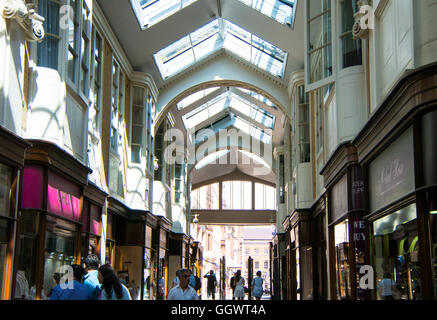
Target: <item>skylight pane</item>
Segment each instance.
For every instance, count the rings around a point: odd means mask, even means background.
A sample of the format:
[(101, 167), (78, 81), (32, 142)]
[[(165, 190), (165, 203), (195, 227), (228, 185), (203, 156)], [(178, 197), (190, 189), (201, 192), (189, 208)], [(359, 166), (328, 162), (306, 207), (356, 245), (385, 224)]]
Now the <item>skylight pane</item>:
[(226, 93), (225, 93), (212, 100), (206, 104), (203, 105), (190, 112), (182, 117), (186, 129), (191, 129), (213, 116), (217, 114), (226, 108)]
[(181, 39), (175, 42), (171, 45), (160, 51), (159, 54), (160, 57), (164, 63), (182, 53), (190, 48), (191, 46), (190, 37), (186, 36)]
[(210, 53), (220, 49), (221, 45), (218, 42), (219, 37), (217, 34), (212, 36), (206, 40), (200, 43), (193, 48), (196, 59), (197, 60), (198, 60), (206, 56)]
[(237, 116), (234, 125), (236, 128), (248, 134), (261, 141), (265, 143), (270, 143), (271, 141), (271, 136), (253, 125), (242, 119)]
[(234, 53), (240, 56), (246, 60), (251, 62), (251, 47), (250, 42), (248, 43), (235, 36), (234, 34), (228, 34), (224, 42), (224, 47)]
[(141, 24), (145, 27), (149, 27), (163, 20), (197, 0), (140, 0), (140, 5), (141, 11), (140, 15), (142, 18)]
[(219, 30), (218, 19), (216, 19), (204, 26), (191, 33), (190, 35), (192, 43), (193, 46), (213, 35), (218, 34)]
[[(163, 78), (164, 79), (181, 71), (193, 63), (218, 50), (224, 48), (232, 52), (266, 71), (282, 78), (287, 56), (285, 52), (271, 44), (255, 36), (243, 29), (223, 19), (224, 28), (220, 31), (218, 18), (208, 24), (156, 53), (154, 56)], [(176, 63), (172, 60), (176, 59), (180, 55), (184, 55), (186, 51), (190, 51), (190, 47), (195, 57), (185, 58)], [(165, 66), (171, 63), (171, 67)]]
[(220, 88), (218, 87), (213, 87), (207, 89), (196, 92), (181, 100), (177, 105), (178, 109), (180, 110), (188, 106), (197, 101), (216, 90)]
[(282, 24), (287, 24), (292, 25), (294, 20), (295, 10), (296, 1), (292, 0), (239, 0), (242, 2), (256, 10), (266, 15)]
[(252, 119), (265, 126), (273, 129), (274, 123), (274, 116), (268, 112), (252, 104), (246, 100), (238, 96), (233, 95), (231, 101), (231, 107), (236, 110), (243, 114), (248, 115)]
[(164, 66), (164, 68), (163, 72), (166, 74), (170, 75), (176, 72), (176, 70), (192, 64), (195, 60), (192, 49), (188, 49), (190, 50), (186, 51), (167, 62)]

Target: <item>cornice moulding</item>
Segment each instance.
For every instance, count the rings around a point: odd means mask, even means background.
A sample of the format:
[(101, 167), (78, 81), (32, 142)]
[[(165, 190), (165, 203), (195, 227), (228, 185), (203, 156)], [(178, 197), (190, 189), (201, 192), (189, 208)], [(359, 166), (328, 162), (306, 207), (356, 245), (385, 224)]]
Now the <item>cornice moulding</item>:
[(155, 101), (156, 101), (159, 95), (159, 91), (153, 79), (149, 74), (141, 72), (133, 71), (130, 76), (130, 79), (133, 84), (138, 83), (136, 84), (146, 85), (150, 90)]

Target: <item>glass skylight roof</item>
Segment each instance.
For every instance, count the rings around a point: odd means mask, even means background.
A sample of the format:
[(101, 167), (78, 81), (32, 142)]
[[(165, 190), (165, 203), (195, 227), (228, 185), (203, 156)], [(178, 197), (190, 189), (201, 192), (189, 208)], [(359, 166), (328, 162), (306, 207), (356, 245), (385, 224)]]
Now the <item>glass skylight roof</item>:
[(253, 91), (243, 88), (237, 88), (237, 90), (241, 91), (254, 98), (260, 101), (270, 107), (277, 109), (277, 108), (273, 103), (272, 101), (271, 101), (266, 97), (265, 96)]
[(268, 128), (273, 129), (275, 120), (275, 116), (263, 109), (251, 103), (245, 99), (230, 91), (226, 91), (208, 102), (200, 106), (183, 116), (182, 119), (187, 130), (195, 127), (224, 110), (229, 108), (239, 113), (244, 116), (247, 116), (251, 119)]
[(227, 103), (226, 105), (228, 93), (226, 92), (221, 94), (212, 100), (205, 104), (186, 114), (182, 117), (184, 124), (187, 130), (193, 128), (201, 123), (217, 114), (221, 111), (227, 108)]
[(272, 139), (271, 135), (268, 134), (263, 131), (256, 126), (245, 120), (237, 116), (236, 115), (234, 123), (234, 127), (248, 134), (264, 143), (268, 144), (270, 143)]
[(149, 27), (159, 22), (180, 10), (198, 0), (139, 0), (139, 16), (141, 17), (141, 23), (144, 28)]
[(218, 18), (154, 54), (154, 57), (163, 79), (168, 78), (180, 72), (205, 57), (223, 48), (239, 56), (271, 74), (282, 78), (287, 58), (287, 53), (264, 40), (252, 34), (232, 23), (222, 18)]
[(198, 91), (188, 96), (177, 103), (177, 108), (180, 110), (186, 107), (203, 98), (209, 94), (219, 89), (221, 87), (214, 87), (210, 88)]
[(296, 0), (239, 0), (242, 2), (256, 10), (283, 24), (293, 25), (296, 4)]

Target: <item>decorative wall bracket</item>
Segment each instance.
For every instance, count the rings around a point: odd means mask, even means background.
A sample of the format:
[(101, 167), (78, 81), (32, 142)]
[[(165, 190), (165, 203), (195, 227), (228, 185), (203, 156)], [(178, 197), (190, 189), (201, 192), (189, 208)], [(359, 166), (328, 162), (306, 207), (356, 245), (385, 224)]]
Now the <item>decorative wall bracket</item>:
[[(363, 19), (370, 13), (363, 8), (365, 7), (369, 8), (369, 1), (367, 0), (361, 0), (359, 1), (358, 2), (358, 10), (354, 15), (355, 21), (352, 30), (352, 34), (354, 39), (367, 39), (367, 38), (369, 34), (369, 27), (363, 28)], [(373, 17), (369, 18), (373, 20)]]
[(35, 9), (35, 5), (32, 3), (26, 3), (22, 0), (4, 0), (2, 8), (0, 8), (2, 15), (4, 19), (12, 19), (16, 20), (19, 25), (25, 30), (27, 41), (40, 41), (44, 38), (45, 34), (44, 30), (43, 23), (45, 19), (41, 16), (36, 13)]

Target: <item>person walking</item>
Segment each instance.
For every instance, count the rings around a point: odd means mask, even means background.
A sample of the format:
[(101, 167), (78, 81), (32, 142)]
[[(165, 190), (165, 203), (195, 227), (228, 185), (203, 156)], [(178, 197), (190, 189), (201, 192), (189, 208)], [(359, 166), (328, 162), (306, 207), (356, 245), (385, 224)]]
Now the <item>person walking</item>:
[(191, 272), (186, 269), (181, 269), (177, 271), (177, 275), (179, 278), (179, 283), (168, 292), (167, 300), (199, 300), (199, 298), (196, 291), (193, 287), (189, 286), (189, 280)]
[(380, 280), (377, 286), (378, 292), (382, 299), (383, 300), (394, 300), (393, 294), (396, 289), (395, 284), (396, 286), (396, 281), (391, 278), (391, 274), (387, 272), (384, 273), (384, 279)]
[(261, 271), (259, 271), (256, 273), (256, 277), (252, 280), (252, 293), (256, 300), (260, 300), (262, 296), (263, 292), (263, 278), (260, 276), (262, 275)]
[(230, 281), (230, 285), (232, 292), (232, 300), (235, 300), (235, 295), (234, 295), (236, 283), (235, 282), (235, 277), (236, 273), (233, 273), (235, 274), (231, 277)]
[(209, 297), (211, 296), (213, 301), (214, 299), (215, 301), (215, 294), (217, 283), (216, 277), (213, 270), (210, 270), (209, 275), (208, 274), (203, 277), (206, 278), (207, 278), (207, 296)]
[(98, 277), (99, 281), (102, 285), (102, 289), (99, 293), (98, 300), (132, 300), (129, 292), (128, 288), (121, 283), (111, 265), (109, 264), (105, 264), (100, 266), (98, 270)]
[(99, 282), (98, 275), (98, 269), (100, 264), (100, 260), (97, 255), (93, 254), (89, 254), (84, 260), (84, 266), (85, 274), (83, 284), (90, 290), (91, 294), (91, 300), (98, 300), (98, 295), (101, 289), (101, 286)]
[(50, 296), (50, 300), (91, 300), (91, 291), (83, 284), (81, 282), (85, 273), (84, 269), (81, 265), (73, 264), (70, 266), (73, 272), (73, 280), (71, 283), (69, 278), (67, 282), (64, 282), (62, 276), (60, 279), (60, 283), (54, 287)]
[(241, 270), (237, 270), (234, 282), (235, 282), (235, 286), (234, 297), (239, 300), (244, 300), (244, 294), (245, 296), (244, 287), (245, 281), (243, 277), (241, 275)]

